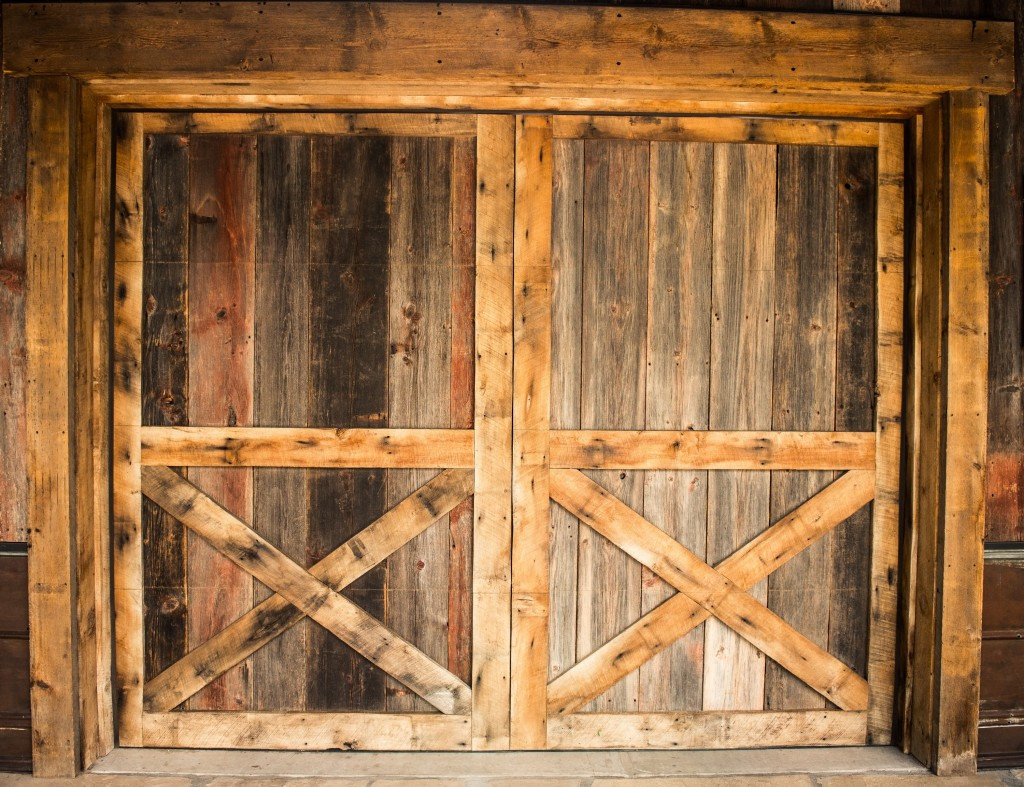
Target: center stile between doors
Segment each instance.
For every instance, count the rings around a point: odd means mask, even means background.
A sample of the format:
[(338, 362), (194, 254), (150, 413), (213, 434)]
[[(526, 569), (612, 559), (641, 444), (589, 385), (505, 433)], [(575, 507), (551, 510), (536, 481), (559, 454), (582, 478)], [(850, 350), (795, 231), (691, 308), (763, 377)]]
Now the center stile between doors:
[(116, 126), (114, 493), (115, 634), (119, 745), (197, 748), (439, 750), (758, 747), (888, 743), (893, 715), (903, 314), (903, 128), (900, 124), (741, 118), (395, 114), (123, 114)]

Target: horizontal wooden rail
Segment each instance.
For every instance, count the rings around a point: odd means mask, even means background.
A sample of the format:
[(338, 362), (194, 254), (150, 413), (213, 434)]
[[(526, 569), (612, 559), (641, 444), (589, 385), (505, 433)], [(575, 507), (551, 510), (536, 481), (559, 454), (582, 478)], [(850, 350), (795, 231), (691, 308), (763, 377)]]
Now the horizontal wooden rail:
[(437, 429), (334, 429), (312, 428), (210, 427), (143, 427), (141, 431), (142, 461), (143, 465), (186, 466), (325, 467), (340, 468), (470, 468), (474, 466), (474, 434), (472, 430)]
[(143, 114), (143, 126), (145, 133), (251, 133), (410, 136), (470, 137), (476, 135), (477, 123), (476, 116), (469, 114), (400, 113), (276, 113), (161, 112)]
[(879, 138), (878, 124), (865, 122), (803, 119), (692, 116), (688, 117), (566, 115), (556, 115), (552, 120), (553, 135), (557, 138), (636, 139), (661, 141), (825, 145), (840, 146), (877, 147)]
[(564, 430), (551, 432), (550, 455), (551, 466), (556, 468), (587, 469), (673, 470), (680, 469), (755, 470), (826, 470), (873, 469), (875, 464), (875, 433), (869, 432), (674, 431), (588, 431)]
[(720, 749), (786, 746), (822, 746), (863, 745), (866, 739), (867, 716), (866, 712), (813, 710), (814, 711), (639, 713), (607, 714), (603, 713), (570, 715), (548, 720), (548, 746), (555, 749), (618, 749), (649, 748), (676, 749)]
[(471, 717), (467, 715), (367, 713), (284, 713), (262, 712), (238, 713), (210, 712), (144, 713), (143, 718), (143, 745), (149, 747), (184, 748), (210, 748), (287, 750), (468, 750), (471, 736)]

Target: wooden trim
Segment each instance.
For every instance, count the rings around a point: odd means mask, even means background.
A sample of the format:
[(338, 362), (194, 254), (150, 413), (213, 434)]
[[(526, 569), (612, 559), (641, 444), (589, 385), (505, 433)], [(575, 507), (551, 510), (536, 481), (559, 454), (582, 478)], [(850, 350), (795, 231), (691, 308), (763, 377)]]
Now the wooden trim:
[(550, 417), (551, 317), (552, 135), (550, 116), (517, 116), (515, 146), (516, 168), (514, 259), (513, 468), (512, 616), (511, 747), (515, 749), (542, 749), (546, 746), (549, 572), (548, 557), (549, 516), (548, 455)]
[(204, 112), (151, 112), (144, 115), (144, 133), (179, 134), (205, 133), (260, 134), (307, 134), (442, 137), (473, 137), (478, 129), (475, 116), (464, 114), (411, 113), (226, 113)]
[(875, 469), (876, 434), (867, 432), (684, 431), (576, 431), (562, 430), (551, 432), (551, 466), (559, 468), (656, 470), (687, 469), (748, 470)]
[(830, 120), (692, 116), (681, 117), (583, 115), (556, 115), (552, 122), (554, 138), (615, 139), (636, 139), (658, 141), (825, 145), (875, 147), (878, 143), (878, 125), (874, 123)]
[(311, 428), (211, 427), (144, 427), (140, 430), (143, 465), (186, 466), (239, 466), (369, 468), (472, 468), (474, 464), (474, 443), (472, 430), (438, 429), (345, 429)]
[(513, 278), (514, 144), (515, 134), (514, 117), (485, 114), (478, 119), (477, 150), (475, 310), (475, 391), (474, 395), (475, 479), (473, 547), (472, 750), (500, 750), (509, 748), (510, 653), (512, 514), (512, 434)]
[(30, 665), (34, 774), (46, 777), (74, 776), (78, 764), (79, 714), (74, 622), (75, 612), (76, 557), (73, 539), (75, 520), (75, 415), (69, 364), (72, 354), (72, 261), (75, 245), (74, 196), (75, 192), (76, 90), (67, 78), (32, 78), (28, 88), (28, 165), (26, 183), (26, 337), (27, 359), (26, 412), (28, 487)]
[(816, 746), (863, 745), (866, 737), (867, 714), (862, 711), (810, 711), (655, 713), (637, 714), (576, 714), (552, 719), (549, 723), (549, 746), (554, 749), (726, 749), (774, 746)]
[(215, 748), (285, 750), (466, 750), (470, 747), (470, 716), (430, 714), (308, 713), (250, 713), (188, 712), (184, 713), (146, 713), (143, 717), (143, 745), (151, 747), (176, 748)]
[[(153, 5), (133, 7), (129, 15), (116, 3), (96, 3), (85, 16), (72, 4), (6, 7), (4, 17), (4, 69), (17, 74), (130, 75), (174, 75), (187, 62), (190, 73), (256, 81), (265, 76), (383, 76), (453, 85), (533, 87), (539, 74), (545, 84), (573, 87), (585, 82), (630, 92), (649, 86), (774, 90), (937, 92), (967, 89), (1001, 92), (1012, 88), (1013, 26), (1005, 23), (896, 17), (637, 8), (531, 7), (527, 13), (513, 6), (386, 4), (352, 4), (336, 2), (309, 8), (242, 3), (218, 5)], [(339, 31), (330, 45), (310, 46), (310, 41), (323, 41), (325, 30)], [(480, 30), (496, 31), (482, 47)], [(660, 43), (652, 46), (650, 30), (658, 29)], [(146, 48), (132, 45), (145, 39)]]
[(899, 557), (899, 536), (903, 366), (904, 219), (906, 211), (904, 196), (904, 130), (902, 124), (880, 124), (877, 172), (876, 278), (877, 296), (876, 367), (876, 486), (871, 545), (871, 598), (867, 674), (871, 695), (869, 718), (869, 743), (889, 744), (892, 736)]

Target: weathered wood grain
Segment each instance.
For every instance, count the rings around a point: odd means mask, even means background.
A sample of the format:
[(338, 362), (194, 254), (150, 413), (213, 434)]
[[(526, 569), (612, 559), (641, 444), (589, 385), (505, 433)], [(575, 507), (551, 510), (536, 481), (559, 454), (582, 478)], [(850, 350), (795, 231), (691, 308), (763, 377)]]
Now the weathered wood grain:
[(476, 751), (509, 749), (510, 654), (512, 515), (512, 455), (513, 263), (515, 158), (515, 122), (512, 116), (482, 115), (478, 118), (476, 200), (475, 338), (476, 355), (474, 393), (475, 471), (473, 550), (472, 747)]
[[(709, 426), (712, 430), (767, 429), (771, 427), (771, 374), (773, 353), (776, 171), (776, 148), (762, 145), (715, 145), (715, 161)], [(720, 562), (769, 524), (769, 476), (765, 473), (737, 471), (709, 475), (707, 557), (710, 564)], [(705, 626), (704, 710), (754, 710), (763, 708), (764, 657), (714, 620)], [(750, 591), (754, 599), (765, 600), (767, 588), (763, 584)]]
[[(554, 139), (552, 143), (551, 354), (550, 396), (551, 400), (550, 425), (552, 429), (579, 429), (581, 401), (581, 362), (583, 239), (583, 165), (584, 143), (580, 140)], [(579, 522), (558, 505), (549, 508), (549, 572), (551, 579), (548, 604), (549, 680), (556, 679), (576, 663), (576, 593)], [(554, 448), (552, 435), (549, 439), (549, 452)], [(557, 117), (552, 117), (553, 128), (557, 123)]]
[[(833, 147), (779, 146), (777, 164), (777, 187), (775, 281), (775, 328), (772, 397), (772, 429), (777, 430), (825, 430), (833, 428), (835, 419), (836, 339), (837, 328), (836, 152)], [(768, 607), (818, 645), (828, 647), (828, 613), (831, 582), (832, 538), (826, 536), (769, 577)], [(771, 520), (777, 520), (832, 481), (832, 473), (818, 470), (811, 472), (778, 472), (771, 474)], [(765, 710), (788, 710), (824, 708), (824, 700), (773, 662), (766, 665)]]
[[(451, 139), (402, 137), (393, 141), (390, 176), (392, 185), (390, 242), (391, 252), (387, 320), (389, 342), (387, 372), (389, 424), (396, 427), (448, 427), (451, 417), (452, 226), (451, 222), (453, 143)], [(448, 648), (449, 536), (446, 527), (427, 530), (388, 560), (388, 624), (434, 659), (446, 663)], [(430, 469), (388, 474), (386, 495), (390, 503), (401, 499), (432, 476)], [(401, 685), (389, 680), (387, 710), (406, 712), (428, 710), (420, 699), (407, 693)]]
[(551, 463), (553, 467), (586, 469), (701, 470), (747, 470), (870, 469), (875, 466), (875, 432), (809, 432), (735, 431), (723, 429), (711, 431), (558, 430), (551, 433)]
[[(322, 4), (313, 14), (300, 7), (267, 7), (250, 3), (188, 8), (157, 4), (124, 15), (115, 4), (95, 4), (85, 18), (70, 5), (12, 6), (4, 25), (5, 69), (19, 73), (169, 75), (184, 61), (193, 71), (249, 80), (301, 73), (353, 77), (386, 74), (403, 81), (456, 84), (485, 89), (493, 85), (532, 86), (538, 73), (563, 89), (576, 87), (582, 74), (592, 86), (626, 88), (698, 86), (788, 90), (939, 91), (972, 88), (999, 92), (1011, 88), (1012, 28), (1002, 23), (977, 26), (968, 20), (923, 21), (887, 16), (827, 17), (776, 12), (733, 12), (640, 8), (532, 8), (524, 14), (511, 7), (456, 5), (439, 9), (417, 6)], [(857, 58), (842, 57), (867, 39), (875, 45)], [(310, 46), (309, 42), (323, 40), (325, 30), (340, 31), (329, 46)], [(659, 28), (664, 43), (651, 48), (650, 29)], [(481, 48), (479, 30), (496, 31)], [(144, 50), (130, 45), (139, 39), (148, 41)], [(595, 38), (594, 29), (609, 31)]]
[[(713, 146), (699, 143), (651, 143), (650, 228), (645, 426), (649, 430), (691, 430), (708, 428), (709, 392), (713, 185)], [(644, 517), (703, 559), (706, 553), (707, 472), (646, 473), (643, 495)], [(697, 710), (702, 708), (703, 628), (699, 626), (640, 667), (639, 712)], [(672, 588), (648, 569), (643, 569), (641, 612), (647, 614), (673, 594)]]
[[(582, 325), (581, 428), (638, 429), (644, 427), (648, 272), (649, 144), (645, 142), (589, 140), (585, 143)], [(641, 601), (641, 567), (601, 536), (585, 528), (579, 536), (577, 623), (577, 656), (585, 656), (639, 617)], [(643, 509), (643, 479), (637, 474), (601, 471), (593, 477), (633, 509)], [(598, 701), (593, 710), (620, 711), (637, 710), (638, 676), (634, 675), (620, 682)], [(609, 379), (608, 369), (616, 369), (615, 381)]]
[[(147, 426), (183, 426), (188, 424), (188, 211), (189, 155), (188, 138), (175, 135), (145, 136), (143, 175), (143, 254), (142, 397), (142, 423)], [(143, 538), (145, 626), (145, 678), (151, 678), (183, 656), (187, 649), (186, 572), (187, 541), (184, 528), (156, 506), (143, 500)]]
[[(27, 500), (26, 435), (26, 295), (25, 286), (26, 267), (25, 228), (26, 214), (26, 162), (28, 123), (28, 80), (3, 75), (0, 92), (0, 223), (0, 345), (8, 349), (0, 357), (0, 444), (6, 447), (0, 459), (0, 500), (13, 501)], [(0, 540), (18, 542), (28, 541), (26, 506), (9, 504), (0, 507)]]
[[(336, 549), (310, 570), (311, 575), (340, 591), (378, 565), (403, 544), (449, 512), (473, 492), (472, 476), (467, 470), (449, 470), (443, 472)], [(145, 685), (145, 706), (148, 711), (161, 712), (174, 708), (217, 676), (240, 662), (304, 618), (304, 614), (276, 595), (269, 598)]]
[(146, 496), (158, 503), (240, 568), (267, 585), (293, 605), (349, 644), (355, 650), (387, 672), (398, 675), (404, 684), (444, 713), (461, 715), (470, 709), (470, 691), (467, 685), (356, 605), (310, 574), (193, 485), (169, 468), (147, 467), (142, 472), (143, 491)]
[[(254, 422), (259, 427), (306, 426), (309, 403), (309, 279), (310, 141), (302, 136), (261, 136), (257, 141), (257, 214), (255, 271)], [(305, 563), (308, 508), (306, 474), (303, 470), (270, 468), (253, 471), (253, 529), (292, 558)], [(305, 707), (306, 668), (305, 659), (306, 624), (302, 622), (254, 654), (252, 661), (253, 710), (299, 710)], [(266, 588), (256, 584), (253, 602), (257, 605), (270, 595)]]
[[(390, 142), (376, 137), (324, 137), (312, 141), (310, 260), (309, 391), (308, 422), (315, 427), (386, 427), (388, 423), (387, 378), (387, 344)], [(367, 470), (324, 470), (308, 474), (308, 503), (307, 564), (313, 564), (386, 511), (386, 472)], [(307, 671), (306, 707), (310, 710), (384, 710), (386, 675), (328, 632), (311, 625), (306, 645)], [(369, 613), (383, 621), (386, 611), (384, 592), (387, 569), (378, 566), (351, 589), (348, 595)], [(366, 458), (373, 468), (381, 464), (372, 450)]]
[(192, 134), (199, 133), (313, 135), (415, 136), (470, 137), (476, 134), (476, 119), (471, 115), (460, 114), (414, 113), (253, 113), (182, 112), (174, 113), (146, 112), (144, 119), (146, 133), (169, 133)]
[(26, 388), (25, 399), (27, 524), (29, 528), (29, 607), (31, 702), (35, 727), (32, 743), (33, 771), (40, 776), (73, 776), (77, 770), (79, 725), (76, 666), (74, 659), (74, 520), (72, 460), (74, 453), (74, 431), (69, 398), (72, 391), (68, 365), (72, 309), (71, 267), (74, 256), (74, 131), (77, 114), (76, 94), (69, 79), (32, 79), (28, 87), (28, 135), (26, 185), (25, 275), (30, 284), (25, 301)]
[[(189, 254), (188, 279), (189, 375), (188, 424), (200, 426), (248, 426), (252, 424), (256, 184), (255, 139), (241, 136), (210, 136), (191, 139), (189, 169)], [(190, 648), (202, 643), (252, 607), (252, 579), (201, 540), (190, 539), (187, 561), (188, 605), (188, 639)], [(252, 470), (244, 469), (195, 468), (189, 472), (190, 480), (238, 516), (251, 520), (252, 502)], [(248, 665), (218, 679), (192, 700), (193, 710), (246, 710), (252, 698)]]
[(121, 746), (140, 746), (144, 663), (143, 570), (141, 469), (138, 433), (141, 422), (141, 385), (143, 298), (143, 186), (144, 142), (138, 115), (123, 115), (114, 124), (115, 205), (114, 209), (113, 336), (112, 451), (113, 457), (111, 510), (113, 518), (113, 606), (115, 625), (118, 737)]

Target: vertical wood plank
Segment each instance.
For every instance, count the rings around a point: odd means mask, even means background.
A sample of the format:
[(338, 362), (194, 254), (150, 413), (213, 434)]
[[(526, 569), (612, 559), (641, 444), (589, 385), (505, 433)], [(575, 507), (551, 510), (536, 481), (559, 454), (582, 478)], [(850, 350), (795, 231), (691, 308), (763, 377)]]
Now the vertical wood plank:
[(948, 232), (946, 365), (944, 381), (946, 404), (942, 427), (945, 435), (945, 477), (940, 537), (942, 567), (938, 629), (941, 649), (938, 663), (935, 771), (942, 776), (974, 772), (976, 765), (979, 687), (986, 450), (988, 305), (987, 274), (989, 245), (988, 228), (988, 98), (981, 93), (951, 93), (948, 109), (947, 179), (948, 183)]
[[(387, 373), (388, 343), (387, 322), (388, 253), (390, 232), (388, 208), (392, 145), (382, 138), (315, 138), (312, 142), (310, 265), (309, 422), (311, 426), (369, 427), (388, 426)], [(319, 470), (308, 472), (309, 518), (306, 549), (308, 563), (316, 562), (385, 512), (386, 474), (378, 470)], [(310, 710), (384, 710), (386, 675), (327, 631), (309, 623), (307, 638), (307, 675), (306, 707)], [(379, 620), (385, 618), (385, 567), (374, 568), (346, 590), (346, 595)]]
[(31, 698), (33, 722), (33, 770), (39, 776), (74, 776), (78, 761), (78, 717), (76, 664), (73, 655), (73, 555), (74, 509), (72, 497), (73, 416), (69, 372), (71, 324), (71, 261), (74, 255), (74, 143), (77, 117), (76, 96), (70, 78), (32, 78), (28, 90), (28, 140), (26, 186), (26, 280), (30, 282), (25, 303), (27, 366), (26, 394), (27, 470), (27, 523), (29, 531), (29, 607)]
[[(713, 183), (714, 147), (707, 144), (651, 143), (649, 314), (646, 383), (646, 428), (650, 430), (708, 429), (709, 391)], [(708, 472), (648, 472), (644, 487), (644, 516), (703, 559), (706, 551), (707, 499)], [(701, 710), (704, 630), (700, 625), (647, 662), (640, 669), (640, 711)], [(642, 612), (646, 614), (674, 593), (666, 583), (645, 567), (643, 571)]]
[[(189, 378), (188, 421), (193, 426), (252, 426), (253, 330), (255, 256), (255, 139), (248, 136), (197, 136), (190, 144), (189, 196)], [(191, 538), (188, 547), (188, 630), (189, 648), (202, 643), (252, 607), (252, 578), (200, 539)], [(194, 468), (189, 475), (192, 482), (245, 522), (252, 519), (252, 469)], [(245, 710), (252, 702), (248, 661), (214, 681), (189, 701), (192, 710)]]
[[(554, 139), (552, 145), (552, 218), (551, 283), (552, 318), (551, 335), (550, 426), (554, 429), (580, 429), (581, 392), (583, 229), (583, 169), (584, 141), (571, 139)], [(549, 506), (549, 571), (550, 579), (548, 614), (549, 662), (549, 680), (553, 680), (576, 663), (577, 566), (579, 521), (561, 507), (553, 504)]]
[[(451, 428), (473, 429), (474, 413), (474, 339), (476, 142), (472, 138), (455, 140), (452, 174), (452, 209), (453, 279), (451, 299), (452, 320)], [(473, 501), (468, 499), (455, 508), (449, 516), (450, 561), (448, 599), (448, 669), (468, 684), (471, 680), (472, 632), (472, 553)]]
[[(772, 398), (772, 429), (780, 431), (828, 431), (835, 421), (837, 248), (836, 243), (836, 155), (834, 147), (779, 146), (777, 162), (777, 190), (775, 276), (774, 356)], [(827, 647), (832, 540), (830, 533), (785, 564), (769, 578), (768, 607), (818, 645)], [(771, 473), (770, 521), (779, 520), (834, 480), (831, 472), (783, 471)], [(823, 697), (771, 661), (765, 668), (765, 710), (813, 709), (826, 707)]]
[(904, 137), (902, 124), (881, 124), (878, 154), (878, 190), (876, 279), (878, 283), (876, 382), (876, 495), (873, 507), (871, 562), (871, 607), (867, 676), (871, 692), (868, 730), (870, 743), (886, 744), (890, 742), (893, 722), (894, 663), (895, 658), (899, 547), (900, 483), (900, 455), (902, 424), (904, 249)]
[[(143, 173), (143, 284), (142, 423), (146, 426), (175, 426), (188, 424), (188, 214), (189, 156), (188, 137), (173, 135), (151, 136), (145, 138)], [(186, 653), (186, 570), (187, 540), (185, 528), (156, 504), (143, 499), (143, 536), (145, 631), (145, 674), (147, 681), (181, 658)]]
[[(26, 301), (26, 257), (25, 238), (26, 162), (28, 119), (28, 80), (3, 75), (0, 99), (0, 233), (0, 345), (7, 349), (0, 356), (0, 444), (5, 447), (0, 458), (0, 499), (7, 501), (23, 501), (27, 499), (26, 438)], [(27, 541), (26, 505), (9, 503), (0, 507), (0, 541)]]
[(475, 435), (474, 557), (473, 562), (472, 742), (473, 750), (509, 749), (509, 738), (512, 498), (513, 239), (514, 235), (515, 119), (509, 115), (481, 115), (478, 120), (477, 159), (475, 329), (476, 358), (474, 423)]
[[(582, 386), (581, 428), (643, 429), (645, 417), (648, 241), (649, 142), (588, 140), (585, 144), (584, 181), (585, 206), (584, 231)], [(641, 566), (590, 528), (581, 528), (579, 541), (577, 653), (582, 658), (627, 627), (640, 616), (641, 592)], [(590, 477), (636, 511), (643, 508), (643, 474), (601, 470)], [(637, 710), (639, 681), (634, 672), (588, 706), (590, 710), (620, 712)], [(608, 371), (615, 369), (613, 380)]]
[(141, 745), (142, 692), (144, 678), (144, 651), (141, 465), (140, 460), (142, 320), (143, 316), (142, 282), (143, 268), (143, 139), (140, 116), (124, 113), (115, 119), (114, 298), (113, 483), (114, 609), (118, 692), (119, 745), (131, 747)]
[[(769, 429), (771, 424), (771, 374), (773, 354), (776, 174), (776, 148), (770, 145), (715, 145), (713, 290), (712, 295), (709, 429)], [(714, 472), (709, 475), (707, 558), (712, 565), (721, 561), (769, 525), (769, 475), (755, 471)], [(764, 702), (765, 657), (717, 621), (705, 623), (704, 710), (732, 710), (761, 709)], [(766, 601), (765, 581), (751, 589), (753, 597)]]
[(513, 610), (512, 624), (511, 747), (515, 749), (546, 749), (549, 566), (548, 539), (550, 497), (548, 487), (548, 447), (550, 418), (551, 314), (552, 133), (550, 116), (520, 116), (516, 117), (514, 267), (513, 456), (512, 493), (513, 511), (512, 572)]
[[(390, 355), (388, 369), (388, 406), (391, 427), (447, 427), (451, 419), (451, 361), (452, 251), (451, 198), (453, 151), (451, 138), (396, 138), (392, 144), (391, 259), (389, 293)], [(448, 606), (449, 540), (447, 528), (438, 525), (417, 536), (388, 560), (388, 625), (439, 663), (446, 663), (448, 652)], [(435, 475), (432, 469), (388, 473), (388, 500), (393, 506)], [(431, 706), (398, 682), (388, 679), (388, 709), (398, 711), (428, 711)]]
[[(308, 422), (308, 382), (309, 332), (309, 240), (310, 140), (303, 136), (265, 136), (258, 138), (258, 202), (255, 272), (254, 422), (258, 426), (305, 426)], [(261, 468), (253, 471), (253, 529), (302, 565), (306, 557), (306, 471), (293, 469)], [(302, 621), (252, 655), (253, 710), (302, 710), (306, 686), (305, 637), (309, 623)], [(272, 594), (257, 581), (253, 603), (258, 604)]]
[[(836, 430), (872, 431), (874, 427), (875, 336), (876, 332), (875, 285), (876, 166), (874, 151), (862, 148), (837, 148), (837, 179), (833, 188), (837, 196), (837, 315), (836, 402), (835, 425)], [(867, 656), (867, 627), (870, 600), (871, 506), (856, 513), (832, 532), (832, 587), (829, 602), (829, 651), (860, 674), (866, 676)]]

